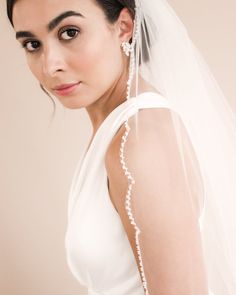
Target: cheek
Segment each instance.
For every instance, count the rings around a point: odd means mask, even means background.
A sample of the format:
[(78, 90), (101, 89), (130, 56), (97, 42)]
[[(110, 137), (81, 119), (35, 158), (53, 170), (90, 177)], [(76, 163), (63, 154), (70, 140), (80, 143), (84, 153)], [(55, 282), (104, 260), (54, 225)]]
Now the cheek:
[(43, 83), (43, 79), (42, 75), (40, 71), (40, 64), (35, 60), (30, 57), (26, 57), (27, 62), (29, 69), (31, 72), (36, 78), (40, 83)]
[(86, 42), (82, 48), (78, 52), (80, 53), (76, 57), (78, 61), (78, 70), (82, 80), (84, 79), (87, 84), (95, 85), (97, 87), (108, 87), (119, 76), (121, 72), (123, 67), (122, 62), (122, 55), (118, 44), (114, 43), (117, 41), (112, 41), (111, 36), (103, 39), (99, 37), (94, 39), (93, 41)]

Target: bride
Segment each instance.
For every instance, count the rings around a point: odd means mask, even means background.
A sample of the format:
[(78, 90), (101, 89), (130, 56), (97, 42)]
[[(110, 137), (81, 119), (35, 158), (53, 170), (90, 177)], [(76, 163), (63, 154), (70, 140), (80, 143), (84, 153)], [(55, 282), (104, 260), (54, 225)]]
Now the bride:
[(22, 45), (30, 69), (42, 88), (49, 96), (53, 95), (68, 109), (86, 108), (94, 130), (90, 142), (75, 171), (69, 195), (68, 212), (68, 225), (65, 242), (67, 260), (72, 273), (81, 284), (87, 286), (89, 294), (170, 295), (174, 294), (189, 295), (232, 295), (236, 293), (235, 258), (235, 240), (227, 228), (235, 223), (236, 127), (235, 116), (229, 106), (197, 49), (192, 43), (184, 26), (165, 0), (60, 0), (7, 0), (7, 14), (16, 34), (16, 38)]

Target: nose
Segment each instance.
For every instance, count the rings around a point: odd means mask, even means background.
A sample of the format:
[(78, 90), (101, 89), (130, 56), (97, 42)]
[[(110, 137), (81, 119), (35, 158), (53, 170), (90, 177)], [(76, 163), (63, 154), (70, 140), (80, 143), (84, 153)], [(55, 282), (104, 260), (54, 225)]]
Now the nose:
[(56, 77), (60, 72), (64, 72), (66, 68), (65, 58), (62, 51), (58, 46), (54, 43), (46, 46), (44, 48), (42, 56), (42, 70), (43, 74), (49, 77)]

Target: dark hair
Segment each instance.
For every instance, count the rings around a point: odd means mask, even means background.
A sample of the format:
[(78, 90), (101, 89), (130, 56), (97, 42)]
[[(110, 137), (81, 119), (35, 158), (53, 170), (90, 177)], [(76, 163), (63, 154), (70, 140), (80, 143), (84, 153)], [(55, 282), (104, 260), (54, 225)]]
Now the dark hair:
[[(95, 0), (97, 3), (103, 10), (106, 16), (108, 21), (112, 23), (116, 21), (118, 18), (121, 11), (124, 7), (127, 7), (131, 13), (134, 18), (135, 12), (135, 1), (133, 0)], [(14, 5), (15, 4), (17, 0), (7, 0), (7, 13), (9, 20), (13, 26), (12, 14)]]
[[(96, 3), (100, 6), (104, 13), (108, 21), (108, 22), (113, 23), (119, 18), (120, 13), (122, 9), (126, 7), (130, 12), (134, 20), (135, 14), (135, 1), (133, 0), (95, 0)], [(14, 5), (15, 4), (17, 0), (7, 0), (7, 14), (10, 21), (12, 25), (13, 26), (12, 14)], [(144, 61), (148, 61), (148, 49), (147, 51), (145, 46), (146, 44), (145, 42), (144, 45), (142, 49), (142, 57)], [(54, 104), (54, 112), (55, 110), (55, 103), (54, 101), (44, 88), (40, 85), (42, 89), (52, 100)], [(146, 33), (148, 44), (149, 45), (150, 41), (148, 37), (148, 34)], [(144, 33), (143, 31), (142, 34)]]

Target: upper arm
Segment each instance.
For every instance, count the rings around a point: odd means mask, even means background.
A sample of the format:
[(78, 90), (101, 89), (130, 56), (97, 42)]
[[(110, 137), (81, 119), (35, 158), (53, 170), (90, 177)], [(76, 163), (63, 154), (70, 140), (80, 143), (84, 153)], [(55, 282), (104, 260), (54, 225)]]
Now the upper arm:
[[(131, 203), (132, 213), (136, 223), (140, 230), (139, 241), (146, 280), (150, 295), (170, 295), (174, 294), (191, 295), (207, 294), (207, 287), (199, 225), (198, 220), (200, 214), (203, 195), (203, 189), (200, 172), (195, 154), (181, 120), (168, 109), (140, 109), (138, 117), (138, 125), (135, 124), (135, 117), (129, 118), (130, 131), (124, 149), (125, 162), (136, 183), (132, 186)], [(120, 145), (125, 129), (123, 124), (109, 146), (106, 155), (106, 165), (109, 181), (109, 193), (120, 216), (133, 250), (137, 263), (138, 259), (137, 250), (135, 244), (135, 234), (134, 227), (130, 224), (125, 207), (125, 198), (128, 187), (128, 182), (120, 163), (119, 153)], [(179, 125), (174, 126), (173, 117)]]

